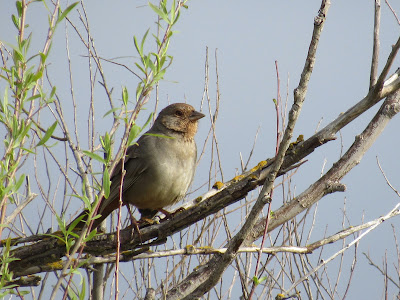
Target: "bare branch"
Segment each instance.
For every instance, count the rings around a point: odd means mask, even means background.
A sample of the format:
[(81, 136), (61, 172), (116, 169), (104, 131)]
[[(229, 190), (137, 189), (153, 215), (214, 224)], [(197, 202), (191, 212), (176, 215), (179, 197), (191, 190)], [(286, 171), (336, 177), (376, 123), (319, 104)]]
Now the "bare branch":
[(378, 64), (379, 52), (380, 44), (379, 40), (380, 22), (380, 11), (381, 7), (380, 0), (375, 0), (375, 4), (374, 9), (375, 7), (374, 24), (373, 46), (372, 60), (371, 64), (370, 81), (370, 89), (376, 84), (378, 71)]

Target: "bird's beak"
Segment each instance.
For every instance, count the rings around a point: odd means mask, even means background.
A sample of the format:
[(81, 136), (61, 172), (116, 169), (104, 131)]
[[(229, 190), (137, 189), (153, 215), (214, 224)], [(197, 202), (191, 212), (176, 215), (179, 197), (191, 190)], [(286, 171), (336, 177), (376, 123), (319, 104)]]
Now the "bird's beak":
[(193, 111), (189, 117), (190, 121), (196, 121), (204, 117), (205, 117), (205, 115), (199, 112), (195, 111)]

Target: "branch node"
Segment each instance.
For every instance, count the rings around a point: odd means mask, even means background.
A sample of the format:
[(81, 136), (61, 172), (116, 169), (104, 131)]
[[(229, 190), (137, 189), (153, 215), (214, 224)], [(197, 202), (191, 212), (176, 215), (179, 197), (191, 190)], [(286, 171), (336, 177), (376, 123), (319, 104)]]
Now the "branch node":
[(344, 192), (346, 189), (346, 185), (339, 182), (333, 181), (328, 181), (326, 184), (326, 194), (328, 194), (336, 192)]

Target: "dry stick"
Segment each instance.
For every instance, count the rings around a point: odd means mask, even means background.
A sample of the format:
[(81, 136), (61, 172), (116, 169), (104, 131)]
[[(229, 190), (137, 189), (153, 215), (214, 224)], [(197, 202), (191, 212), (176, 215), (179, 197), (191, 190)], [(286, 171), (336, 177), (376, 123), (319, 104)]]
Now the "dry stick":
[(378, 63), (379, 55), (380, 43), (379, 39), (380, 25), (380, 11), (381, 7), (380, 0), (375, 0), (375, 10), (374, 21), (373, 50), (371, 66), (370, 79), (370, 84), (369, 89), (372, 89), (375, 84), (376, 84), (378, 71)]
[[(384, 268), (383, 271), (378, 265), (374, 263), (370, 256), (366, 253), (363, 253), (367, 260), (368, 260), (369, 264), (375, 268), (385, 277), (385, 272)], [(386, 278), (393, 283), (399, 290), (400, 288), (400, 287), (399, 283), (397, 283), (389, 276)]]
[[(220, 94), (219, 81), (218, 62), (217, 49), (215, 49), (215, 55), (214, 53), (215, 61), (216, 82), (216, 105), (212, 119), (213, 135), (213, 139), (215, 143), (216, 150), (218, 161), (219, 169), (221, 176), (222, 183), (224, 180), (223, 172), (222, 168), (221, 159), (217, 137), (215, 131), (215, 124), (217, 120), (219, 111), (220, 101)], [(209, 102), (209, 106), (210, 108), (210, 104)]]
[[(280, 116), (279, 108), (281, 104), (280, 87), (280, 81), (278, 65), (277, 61), (275, 61), (276, 72), (277, 82), (277, 97), (274, 104), (276, 112), (276, 149), (275, 155), (278, 155), (280, 139), (279, 129), (280, 121), (279, 115)], [(273, 188), (270, 193), (271, 200), (268, 204), (267, 215), (265, 222), (265, 227), (260, 248), (263, 249), (268, 230), (268, 226), (270, 221), (271, 208), (271, 204), (273, 196)], [(262, 253), (263, 252), (259, 251), (255, 268), (254, 275), (255, 278), (258, 278), (258, 274), (261, 258)], [(249, 299), (253, 299), (252, 298), (254, 294), (257, 283), (256, 281), (253, 281), (252, 287), (250, 292)]]
[(400, 21), (396, 13), (389, 3), (389, 1), (387, 0), (385, 0), (385, 4), (386, 3), (393, 14), (398, 24), (400, 25)]
[(261, 192), (244, 225), (228, 244), (228, 249), (226, 253), (222, 255), (216, 255), (211, 258), (208, 263), (200, 267), (189, 275), (185, 280), (169, 291), (166, 299), (191, 299), (202, 296), (212, 288), (219, 280), (225, 270), (236, 256), (238, 250), (245, 240), (247, 236), (256, 222), (257, 217), (263, 208), (270, 200), (270, 193), (272, 189), (275, 178), (283, 162), (285, 153), (289, 146), (293, 134), (294, 126), (298, 118), (306, 93), (309, 80), (313, 69), (318, 42), (330, 3), (329, 0), (323, 0), (318, 15), (314, 21), (314, 31), (306, 61), (298, 88), (294, 90), (295, 98), (295, 102), (289, 114), (289, 122), (280, 146), (279, 152), (273, 165), (271, 171), (267, 176)]
[(355, 252), (352, 264), (350, 270), (350, 274), (346, 289), (344, 293), (342, 298), (343, 300), (345, 299), (350, 288), (354, 273), (355, 268), (357, 261), (357, 255), (358, 247), (358, 243), (356, 243), (355, 246)]
[[(116, 241), (117, 247), (116, 251), (115, 278), (115, 299), (117, 300), (118, 299), (119, 291), (119, 267), (120, 245), (120, 235), (122, 212), (123, 200), (122, 202), (123, 192), (123, 186), (124, 178), (126, 174), (126, 171), (124, 167), (124, 164), (127, 151), (127, 147), (125, 147), (123, 158), (121, 165), (121, 180), (119, 188), (119, 200), (118, 198), (119, 204), (118, 209), (117, 228)], [(139, 231), (138, 234), (140, 235)]]
[(397, 261), (397, 265), (396, 269), (397, 273), (397, 278), (400, 278), (400, 257), (399, 244), (397, 239), (396, 234), (395, 228), (393, 224), (391, 224), (393, 232), (395, 244), (396, 245)]
[[(91, 47), (86, 47), (88, 54), (88, 67), (89, 71), (90, 91), (90, 103), (88, 119), (88, 139), (90, 142), (90, 147), (91, 151), (95, 151), (95, 114), (94, 95), (96, 72), (93, 73), (92, 66), (92, 59), (96, 62), (96, 58), (92, 58), (91, 53)], [(105, 279), (104, 274), (104, 265), (97, 265), (93, 270), (92, 286), (89, 290), (93, 299), (104, 299), (104, 290), (103, 288)], [(86, 11), (83, 1), (81, 3), (84, 17), (84, 21), (81, 15), (80, 19), (84, 26), (87, 34), (87, 38), (88, 42), (87, 45), (91, 45), (93, 51), (97, 56), (97, 51), (90, 30), (89, 22)], [(106, 91), (108, 97), (110, 102), (112, 103), (111, 95), (108, 91), (107, 85), (105, 81), (105, 77), (99, 62), (96, 66), (100, 65), (99, 72), (103, 79), (102, 85)], [(105, 226), (103, 222), (99, 227), (105, 230)], [(76, 128), (76, 136), (78, 141), (78, 132)], [(106, 167), (103, 164), (103, 172)], [(88, 274), (88, 279), (90, 283), (90, 278)], [(72, 81), (72, 72), (70, 72), (71, 76)]]
[(390, 182), (382, 168), (379, 161), (378, 157), (376, 157), (377, 163), (380, 170), (387, 184), (396, 194), (396, 195), (400, 197), (400, 192), (396, 190)]

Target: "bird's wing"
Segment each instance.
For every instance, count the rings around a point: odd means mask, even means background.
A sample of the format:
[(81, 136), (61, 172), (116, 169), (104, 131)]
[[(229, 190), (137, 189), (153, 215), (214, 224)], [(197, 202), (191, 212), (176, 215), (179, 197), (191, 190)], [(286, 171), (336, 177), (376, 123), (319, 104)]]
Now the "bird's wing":
[[(123, 194), (127, 189), (131, 188), (140, 177), (146, 169), (146, 163), (145, 159), (139, 159), (141, 156), (139, 150), (139, 146), (136, 144), (129, 147), (125, 159), (124, 168), (126, 172), (123, 181)], [(110, 179), (111, 180), (110, 193), (109, 197), (107, 199), (103, 198), (102, 203), (100, 207), (99, 212), (100, 213), (105, 210), (106, 207), (113, 204), (114, 201), (118, 203), (117, 199), (119, 198), (120, 192), (121, 181), (122, 177), (121, 175), (122, 159), (117, 165)], [(142, 137), (138, 142), (143, 141)]]

